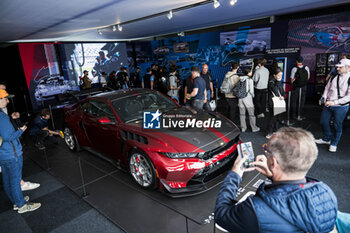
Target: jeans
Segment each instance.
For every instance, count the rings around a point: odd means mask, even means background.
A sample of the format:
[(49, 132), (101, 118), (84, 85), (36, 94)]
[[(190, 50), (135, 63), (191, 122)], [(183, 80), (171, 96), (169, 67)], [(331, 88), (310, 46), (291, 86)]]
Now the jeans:
[(265, 113), (266, 109), (266, 103), (267, 93), (267, 89), (254, 89), (255, 96), (254, 101), (256, 113), (258, 115), (260, 114)]
[(246, 120), (246, 111), (248, 111), (250, 125), (253, 131), (260, 129), (256, 126), (256, 118), (254, 114), (254, 108), (253, 99), (251, 95), (249, 93), (247, 97), (238, 100), (238, 104), (240, 115), (240, 122), (242, 131), (244, 131), (247, 129)]
[(7, 195), (13, 204), (16, 204), (19, 208), (23, 206), (25, 202), (21, 189), (21, 185), (20, 185), (22, 174), (23, 159), (22, 155), (20, 155), (8, 160), (0, 160), (0, 165), (2, 169), (2, 174), (3, 184), (4, 190)]
[(211, 111), (211, 109), (209, 105), (209, 104), (211, 97), (211, 90), (209, 90), (211, 89), (207, 90), (207, 101), (204, 105), (204, 109), (207, 110)]
[(195, 108), (202, 109), (203, 109), (204, 101), (205, 100), (198, 99), (194, 99), (192, 100), (191, 101), (191, 106)]
[[(320, 123), (322, 127), (323, 133), (323, 140), (326, 141), (330, 141), (332, 146), (337, 146), (338, 143), (342, 134), (342, 124), (349, 109), (349, 106), (332, 106), (328, 107), (324, 106), (321, 115)], [(332, 118), (333, 116), (334, 124), (334, 132), (331, 131), (331, 128), (329, 123)]]
[[(293, 117), (296, 118), (299, 110), (299, 98), (301, 98), (300, 103), (300, 113), (299, 111), (300, 116), (302, 116), (303, 110), (305, 103), (306, 98), (307, 86), (303, 86), (305, 87), (293, 87), (293, 89), (291, 95), (291, 112)], [(301, 97), (299, 96), (300, 94), (300, 89), (301, 91)]]

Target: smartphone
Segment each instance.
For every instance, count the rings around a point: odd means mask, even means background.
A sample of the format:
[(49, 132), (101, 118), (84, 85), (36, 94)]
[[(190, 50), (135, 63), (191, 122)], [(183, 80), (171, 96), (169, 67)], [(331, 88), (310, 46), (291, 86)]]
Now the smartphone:
[(251, 167), (255, 166), (250, 163), (254, 162), (254, 153), (253, 149), (252, 144), (251, 142), (245, 142), (247, 143), (242, 143), (238, 144), (238, 154), (242, 160), (243, 158), (244, 160), (244, 162), (242, 166), (245, 168)]
[(325, 100), (324, 97), (321, 97), (320, 101), (322, 106), (323, 105), (325, 104)]

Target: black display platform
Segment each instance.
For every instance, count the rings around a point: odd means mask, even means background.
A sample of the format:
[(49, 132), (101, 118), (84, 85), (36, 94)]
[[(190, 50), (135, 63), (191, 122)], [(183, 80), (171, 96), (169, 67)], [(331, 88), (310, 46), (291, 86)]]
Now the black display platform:
[[(84, 193), (78, 163), (80, 157), (86, 191), (89, 195), (83, 199), (101, 213), (127, 232), (134, 233), (148, 232), (157, 233), (177, 232), (202, 233), (222, 232), (214, 227), (213, 221), (206, 224), (213, 211), (220, 186), (196, 196), (174, 199), (158, 191), (146, 191), (136, 185), (129, 174), (120, 170), (110, 163), (87, 151), (72, 153), (61, 140), (58, 144), (50, 144), (46, 151), (47, 161), (43, 152), (31, 146), (25, 147), (24, 154), (45, 169), (51, 167), (48, 171), (80, 196)], [(343, 134), (337, 153), (328, 152), (327, 146), (319, 145), (319, 155), (314, 165), (310, 170), (308, 175), (321, 180), (330, 186), (338, 197), (339, 211), (350, 212), (350, 201), (348, 193), (348, 181), (350, 177), (349, 169), (350, 165), (348, 154), (350, 142), (349, 131), (350, 121), (344, 121)], [(307, 120), (300, 122), (296, 121), (294, 125), (311, 131), (318, 139), (322, 134), (319, 123), (320, 107), (312, 107), (306, 111), (313, 114), (307, 115)], [(255, 172), (245, 173), (241, 184), (239, 198), (252, 193), (264, 177)], [(255, 155), (263, 153), (261, 147), (267, 140), (262, 132), (256, 133), (247, 132), (240, 135), (243, 141), (252, 141)], [(262, 129), (265, 124), (265, 117), (256, 121)]]
[[(152, 191), (148, 191), (141, 188), (134, 182), (129, 174), (119, 169), (109, 162), (87, 151), (83, 151), (75, 153), (70, 151), (65, 145), (63, 141), (59, 141), (58, 145), (50, 143), (45, 151), (40, 151), (31, 146), (25, 148), (25, 155), (47, 170), (81, 197), (84, 194), (83, 183), (85, 184), (85, 190), (88, 195), (83, 199), (119, 226), (131, 233), (152, 232), (214, 232), (214, 228), (213, 221), (208, 221), (214, 209), (216, 198), (220, 185), (204, 193), (195, 196), (179, 198), (171, 198), (158, 190)], [(243, 197), (247, 191), (254, 191), (256, 184), (262, 181), (265, 178), (256, 172), (245, 173), (241, 185), (239, 198)], [(80, 158), (83, 177), (83, 181), (80, 173), (79, 162), (79, 156)], [(217, 228), (215, 232), (220, 232)]]

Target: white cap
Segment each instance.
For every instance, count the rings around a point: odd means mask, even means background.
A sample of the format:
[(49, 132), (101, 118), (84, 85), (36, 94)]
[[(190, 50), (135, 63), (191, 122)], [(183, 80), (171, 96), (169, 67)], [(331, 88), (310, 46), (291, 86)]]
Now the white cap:
[(339, 63), (335, 65), (338, 67), (346, 66), (350, 66), (350, 59), (341, 59)]

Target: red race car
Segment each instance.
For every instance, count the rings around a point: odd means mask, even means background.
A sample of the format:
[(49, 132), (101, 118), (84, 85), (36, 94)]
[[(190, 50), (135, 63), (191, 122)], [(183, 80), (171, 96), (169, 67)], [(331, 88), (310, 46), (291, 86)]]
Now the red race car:
[(196, 194), (207, 190), (217, 185), (231, 168), (237, 155), (236, 147), (239, 141), (240, 130), (228, 119), (217, 113), (180, 106), (159, 92), (147, 89), (129, 89), (95, 95), (70, 106), (64, 108), (66, 126), (64, 130), (66, 145), (73, 151), (85, 148), (99, 155), (104, 156), (121, 165), (129, 171), (137, 184), (146, 189), (154, 189), (158, 187), (163, 190), (167, 190), (169, 195), (178, 196)]

